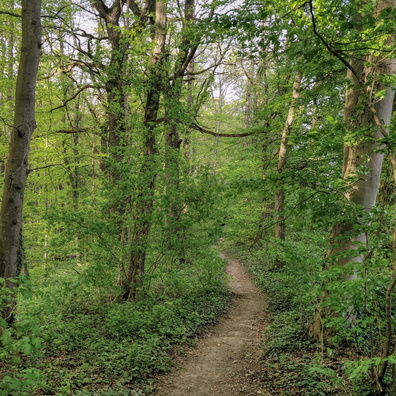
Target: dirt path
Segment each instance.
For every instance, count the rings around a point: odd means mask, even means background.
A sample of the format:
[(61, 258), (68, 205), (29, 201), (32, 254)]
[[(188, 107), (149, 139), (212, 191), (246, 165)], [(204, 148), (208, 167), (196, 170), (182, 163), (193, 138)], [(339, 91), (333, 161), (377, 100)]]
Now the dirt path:
[(224, 255), (220, 256), (228, 261), (227, 271), (230, 277), (230, 287), (235, 294), (232, 300), (230, 310), (220, 318), (219, 323), (210, 329), (203, 339), (199, 340), (196, 348), (188, 352), (188, 355), (179, 362), (180, 367), (162, 378), (157, 388), (156, 395), (161, 396), (220, 396), (261, 395), (260, 382), (256, 379), (259, 374), (260, 345), (265, 326), (265, 316), (263, 311), (266, 304), (265, 298), (251, 280), (244, 270), (241, 263), (234, 259), (227, 259)]

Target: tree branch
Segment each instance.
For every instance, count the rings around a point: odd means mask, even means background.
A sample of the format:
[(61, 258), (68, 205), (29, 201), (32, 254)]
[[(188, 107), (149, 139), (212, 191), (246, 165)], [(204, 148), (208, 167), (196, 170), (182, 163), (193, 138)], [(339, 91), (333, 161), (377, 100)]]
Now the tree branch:
[(60, 13), (66, 8), (70, 6), (70, 3), (69, 3), (65, 5), (60, 8), (55, 14), (51, 15), (41, 15), (41, 18), (50, 18), (54, 19), (58, 18)]
[(78, 90), (77, 91), (76, 93), (66, 100), (64, 101), (62, 105), (55, 107), (48, 111), (51, 112), (51, 113), (56, 110), (60, 109), (66, 106), (66, 104), (74, 99), (82, 92), (87, 89), (92, 88), (96, 88), (95, 86), (88, 84), (89, 85), (85, 85)]
[(58, 73), (61, 74), (66, 74), (72, 71), (74, 67), (85, 65), (83, 62), (74, 62), (63, 68), (61, 67), (57, 67), (48, 75), (42, 78), (42, 80), (47, 79), (49, 79)]
[(13, 128), (13, 125), (9, 124), (6, 119), (0, 116), (0, 120), (8, 127)]
[(68, 134), (72, 134), (83, 133), (87, 132), (88, 129), (86, 128), (79, 128), (81, 129), (69, 130), (61, 130), (55, 131), (55, 133)]
[(56, 166), (62, 166), (65, 164), (52, 164), (44, 166), (31, 169), (28, 169), (28, 174), (34, 171), (38, 170), (45, 169)]
[(312, 0), (310, 0), (306, 3), (309, 4), (312, 23), (313, 25), (313, 30), (314, 34), (318, 37), (325, 46), (329, 52), (339, 59), (352, 73), (361, 87), (365, 96), (366, 96), (368, 108), (373, 116), (375, 126), (376, 126), (381, 134), (385, 137), (389, 137), (389, 132), (385, 128), (380, 119), (377, 111), (374, 106), (372, 102), (367, 88), (364, 82), (357, 72), (349, 62), (341, 56), (339, 52), (335, 48), (328, 44), (321, 34), (318, 33), (313, 8)]
[(8, 15), (14, 17), (21, 18), (21, 15), (19, 14), (14, 13), (6, 11), (1, 11), (0, 9), (0, 15)]
[(191, 123), (193, 124), (190, 124), (190, 128), (198, 131), (202, 133), (203, 133), (218, 137), (244, 137), (253, 135), (257, 132), (242, 133), (238, 134), (239, 133), (234, 134), (218, 133), (204, 128), (195, 123)]
[(327, 43), (323, 36), (319, 33), (317, 29), (312, 0), (308, 1), (308, 2), (310, 10), (311, 19), (313, 27), (313, 32), (321, 41), (329, 52), (333, 54), (336, 57), (351, 71), (358, 81), (360, 81), (360, 77), (356, 71), (353, 67), (347, 60), (343, 58), (337, 50)]

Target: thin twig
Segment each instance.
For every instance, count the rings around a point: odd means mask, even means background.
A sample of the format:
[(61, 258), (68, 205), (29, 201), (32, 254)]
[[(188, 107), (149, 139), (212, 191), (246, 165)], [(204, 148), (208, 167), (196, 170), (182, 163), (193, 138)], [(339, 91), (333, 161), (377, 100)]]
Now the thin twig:
[(8, 15), (14, 17), (21, 18), (21, 15), (19, 14), (14, 13), (6, 11), (1, 11), (0, 9), (0, 15)]
[(313, 30), (314, 34), (318, 37), (325, 46), (330, 53), (331, 53), (339, 59), (354, 75), (359, 82), (360, 78), (356, 71), (348, 61), (341, 56), (337, 50), (327, 43), (327, 42), (323, 37), (318, 31), (317, 29), (312, 0), (308, 1), (308, 2), (310, 9), (311, 18), (313, 26)]
[(27, 173), (30, 173), (34, 171), (39, 170), (45, 169), (56, 166), (62, 166), (65, 164), (51, 164), (49, 165), (48, 165), (40, 167), (29, 169), (28, 169)]
[(65, 107), (67, 103), (71, 101), (77, 97), (80, 93), (87, 89), (93, 88), (92, 89), (97, 88), (93, 85), (89, 84), (86, 85), (85, 85), (79, 89), (78, 89), (76, 93), (69, 98), (64, 101), (62, 105), (56, 107), (49, 110), (49, 112), (53, 112), (54, 111)]

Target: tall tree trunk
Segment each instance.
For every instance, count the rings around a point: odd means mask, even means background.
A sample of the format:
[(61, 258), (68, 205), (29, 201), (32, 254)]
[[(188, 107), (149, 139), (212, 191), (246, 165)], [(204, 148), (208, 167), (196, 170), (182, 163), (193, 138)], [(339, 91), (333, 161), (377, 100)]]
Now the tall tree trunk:
[[(378, 56), (370, 55), (363, 59), (356, 59), (351, 61), (347, 76), (350, 82), (345, 95), (345, 103), (344, 120), (349, 129), (358, 136), (357, 140), (351, 144), (344, 144), (343, 157), (343, 169), (342, 176), (345, 181), (351, 180), (351, 186), (345, 194), (346, 199), (353, 205), (363, 209), (363, 213), (368, 213), (375, 204), (378, 192), (384, 154), (377, 139), (384, 137), (388, 134), (386, 126), (390, 124), (393, 106), (394, 90), (390, 87), (386, 87), (375, 78), (379, 75), (395, 73), (395, 61)], [(353, 280), (359, 276), (359, 266), (363, 261), (365, 256), (363, 250), (358, 251), (358, 248), (365, 247), (367, 243), (367, 236), (365, 232), (354, 233), (355, 225), (364, 226), (365, 215), (357, 217), (353, 220), (338, 224), (333, 227), (330, 237), (330, 246), (326, 254), (327, 262), (331, 262), (334, 255), (342, 255), (346, 257), (336, 260), (336, 265), (344, 266), (349, 263), (354, 266), (353, 270), (344, 277), (348, 280)], [(334, 313), (328, 310), (325, 312), (322, 308), (318, 308), (315, 313), (314, 322), (310, 329), (313, 336), (327, 339), (332, 333), (333, 329), (323, 329), (321, 322), (323, 316)], [(395, 0), (380, 0), (377, 5), (375, 16), (379, 15), (380, 11), (386, 7), (395, 7)], [(385, 94), (380, 101), (374, 102), (375, 94), (385, 89)], [(327, 298), (326, 294), (322, 298)]]
[[(295, 114), (297, 102), (300, 97), (300, 87), (302, 78), (302, 74), (299, 70), (295, 76), (292, 91), (292, 98), (289, 107), (287, 116), (282, 134), (278, 157), (278, 163), (277, 170), (279, 175), (281, 175), (285, 168), (287, 160), (288, 148), (288, 142), (291, 129), (295, 119)], [(281, 179), (276, 190), (274, 207), (275, 211), (275, 238), (282, 240), (285, 240), (285, 224), (283, 211), (284, 209), (285, 191), (282, 185), (283, 183)], [(277, 265), (283, 265), (280, 261)]]
[[(9, 82), (14, 81), (15, 77), (15, 71), (14, 66), (16, 61), (14, 51), (15, 53), (16, 46), (14, 32), (15, 30), (14, 21), (10, 20), (7, 24), (8, 29), (4, 29), (4, 31), (0, 32), (0, 39), (3, 43), (2, 48), (2, 58), (7, 60), (0, 71), (6, 77)], [(13, 103), (13, 89), (8, 87), (0, 92), (0, 106), (6, 108), (11, 114)], [(4, 128), (4, 135), (0, 137), (2, 141), (7, 141), (11, 132), (11, 127)], [(0, 177), (3, 178), (5, 170), (5, 158), (0, 158)], [(14, 3), (10, 1), (10, 9), (14, 10), (15, 6)]]
[(182, 106), (181, 99), (184, 83), (183, 79), (189, 68), (193, 60), (199, 44), (191, 42), (191, 34), (190, 30), (194, 15), (195, 0), (185, 0), (184, 5), (184, 11), (183, 28), (181, 33), (182, 39), (178, 49), (179, 50), (175, 62), (172, 79), (167, 90), (164, 92), (166, 105), (165, 119), (167, 130), (165, 137), (166, 142), (165, 161), (166, 193), (168, 200), (168, 204), (166, 221), (167, 231), (165, 237), (166, 240), (165, 245), (167, 252), (175, 252), (178, 256), (180, 245), (180, 217), (182, 206), (180, 199), (180, 148), (182, 141), (180, 138), (179, 129), (185, 117), (182, 113)]
[[(127, 95), (125, 91), (126, 84), (123, 77), (129, 44), (124, 40), (120, 24), (120, 20), (122, 13), (122, 9), (125, 1), (114, 0), (112, 7), (106, 7), (104, 0), (95, 0), (94, 4), (100, 16), (105, 23), (108, 37), (110, 44), (110, 61), (108, 66), (105, 70), (106, 110), (106, 123), (103, 127), (102, 140), (102, 145), (103, 149), (109, 156), (107, 160), (103, 161), (102, 168), (106, 173), (109, 178), (110, 184), (118, 186), (123, 176), (118, 166), (124, 161), (124, 156), (123, 149), (126, 145), (126, 111)], [(125, 212), (128, 197), (118, 197), (111, 207), (111, 212), (115, 215), (114, 222), (117, 226), (117, 230), (120, 236), (124, 225), (122, 218)]]
[[(22, 0), (22, 42), (16, 87), (14, 118), (5, 173), (4, 188), (0, 213), (0, 277), (5, 278), (7, 286), (12, 289), (17, 284), (12, 279), (17, 275), (18, 265), (18, 250), (20, 253), (20, 236), (22, 224), (22, 213), (24, 196), (28, 170), (28, 157), (32, 135), (36, 126), (35, 119), (35, 100), (36, 82), (41, 50), (41, 36), (42, 32), (40, 16), (41, 8), (41, 0)], [(12, 316), (13, 306), (2, 309), (2, 316), (9, 320)]]
[(138, 187), (139, 192), (134, 203), (134, 216), (135, 222), (132, 234), (132, 243), (128, 265), (124, 271), (124, 278), (120, 281), (123, 292), (123, 298), (130, 300), (135, 299), (138, 291), (143, 285), (147, 248), (152, 222), (152, 214), (154, 206), (155, 180), (156, 182), (156, 161), (155, 157), (157, 152), (155, 130), (157, 127), (157, 121), (160, 104), (161, 95), (164, 88), (164, 72), (166, 29), (167, 18), (166, 17), (166, 4), (161, 0), (156, 0), (154, 46), (151, 61), (151, 68), (148, 79), (148, 87), (145, 110), (144, 127), (145, 127), (143, 161), (140, 171), (142, 185)]
[[(367, 214), (375, 204), (379, 187), (383, 158), (383, 153), (379, 151), (380, 145), (374, 140), (383, 136), (375, 125), (374, 116), (366, 102), (364, 110), (353, 123), (355, 127), (360, 127), (367, 131), (368, 126), (375, 129), (372, 135), (364, 137), (357, 145), (344, 145), (344, 155), (343, 178), (347, 180), (355, 180), (345, 196), (350, 203), (362, 208)], [(344, 279), (351, 280), (356, 279), (359, 275), (359, 264), (362, 264), (365, 256), (364, 249), (358, 252), (358, 248), (365, 247), (367, 243), (367, 236), (365, 232), (354, 233), (355, 225), (363, 226), (364, 216), (356, 218), (354, 222), (350, 221), (334, 225), (330, 235), (330, 247), (326, 253), (326, 262), (331, 262), (331, 258), (336, 255), (346, 255), (346, 257), (336, 260), (337, 266), (344, 266), (350, 263), (354, 266), (353, 271), (346, 275)], [(375, 113), (384, 125), (389, 125), (391, 116), (394, 93), (393, 89), (388, 89), (384, 98), (378, 103), (374, 105)], [(346, 101), (345, 121), (349, 122), (354, 113), (352, 110), (361, 104), (360, 100), (367, 101), (359, 86), (355, 86), (347, 90)], [(328, 338), (332, 333), (332, 329), (327, 330), (322, 328), (321, 321), (326, 314), (334, 314), (330, 312), (325, 312), (319, 308), (315, 314), (314, 323), (311, 330), (314, 336)], [(357, 176), (363, 166), (367, 171), (361, 176)], [(367, 72), (363, 66), (359, 68), (363, 75)]]
[[(379, 150), (380, 146), (376, 139), (383, 137), (382, 131), (383, 127), (376, 126), (376, 117), (382, 125), (389, 125), (391, 119), (394, 96), (394, 89), (388, 88), (383, 99), (373, 105), (369, 96), (364, 93), (356, 78), (350, 70), (347, 77), (355, 84), (347, 90), (345, 98), (345, 108), (344, 119), (351, 129), (361, 129), (364, 134), (368, 128), (372, 130), (372, 134), (361, 138), (357, 144), (344, 144), (343, 169), (343, 180), (355, 180), (345, 196), (349, 202), (362, 208), (367, 212), (375, 205), (379, 186), (384, 154)], [(328, 251), (327, 255), (332, 256), (339, 253), (357, 249), (361, 243), (364, 247), (367, 242), (366, 234), (362, 232), (357, 235), (349, 236), (355, 226), (352, 222), (337, 224), (332, 230), (330, 243), (336, 245)], [(361, 77), (371, 77), (378, 72), (389, 73), (390, 63), (378, 65), (378, 60), (372, 57), (367, 61), (377, 63), (376, 70), (369, 66), (365, 66), (361, 60), (352, 62), (354, 69), (360, 73)], [(365, 255), (357, 254), (337, 261), (340, 266), (351, 262), (362, 263)], [(358, 277), (358, 270), (356, 266), (356, 270), (347, 278), (352, 279)], [(385, 88), (380, 84), (376, 84), (375, 91), (371, 95)], [(365, 218), (357, 218), (356, 222), (361, 225)], [(364, 166), (366, 170), (364, 175), (358, 175)], [(360, 110), (363, 104), (364, 110)], [(337, 239), (341, 243), (336, 243)]]

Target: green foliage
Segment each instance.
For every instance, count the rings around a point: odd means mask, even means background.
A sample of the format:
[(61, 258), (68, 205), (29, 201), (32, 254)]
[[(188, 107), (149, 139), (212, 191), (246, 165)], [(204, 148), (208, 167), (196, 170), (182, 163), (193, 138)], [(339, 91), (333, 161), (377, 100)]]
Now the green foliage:
[(324, 365), (317, 362), (311, 362), (307, 367), (305, 371), (311, 378), (306, 382), (310, 383), (310, 386), (317, 389), (318, 393), (324, 395), (333, 393), (340, 389), (344, 386), (342, 378), (338, 376), (337, 372), (330, 367)]
[(231, 247), (232, 251), (248, 264), (248, 269), (252, 274), (257, 282), (269, 296), (268, 306), (271, 318), (268, 330), (268, 341), (265, 346), (269, 354), (302, 348), (303, 350), (309, 344), (305, 338), (313, 311), (313, 302), (315, 298), (315, 284), (317, 280), (317, 271), (321, 261), (321, 247), (324, 242), (322, 238), (316, 238), (315, 244), (308, 244), (303, 240), (296, 240), (295, 237), (301, 237), (301, 233), (290, 236), (282, 246), (283, 258), (292, 264), (278, 271), (273, 265), (274, 259), (278, 254), (279, 244), (274, 242), (264, 250), (245, 251), (243, 247)]
[[(152, 79), (153, 21), (124, 11), (118, 27), (111, 27), (121, 40), (110, 42), (106, 22), (78, 26), (97, 11), (67, 2), (44, 1), (45, 31), (37, 97), (37, 131), (32, 142), (28, 190), (25, 197), (24, 232), (31, 282), (25, 276), (19, 280), (18, 310), (13, 328), (1, 320), (1, 345), (2, 391), (8, 394), (142, 395), (152, 374), (169, 370), (173, 345), (192, 340), (201, 326), (213, 322), (227, 300), (223, 267), (212, 246), (225, 237), (224, 247), (242, 256), (259, 285), (268, 293), (270, 318), (265, 354), (277, 383), (297, 394), (313, 395), (342, 394), (341, 386), (363, 395), (371, 389), (366, 378), (381, 362), (378, 358), (385, 328), (384, 301), (392, 258), (391, 232), (394, 225), (394, 183), (385, 179), (379, 200), (381, 207), (366, 214), (362, 207), (350, 204), (343, 194), (368, 173), (365, 165), (350, 179), (342, 180), (342, 144), (356, 145), (373, 132), (372, 127), (349, 129), (343, 119), (343, 104), (346, 82), (345, 64), (334, 53), (346, 59), (361, 59), (369, 54), (385, 58), (394, 52), (393, 44), (395, 10), (387, 8), (374, 17), (375, 2), (320, 0), (312, 2), (290, 1), (245, 1), (234, 6), (226, 0), (200, 6), (199, 19), (181, 20), (182, 7), (168, 4), (167, 41), (158, 95), (158, 115), (148, 125), (146, 117)], [(17, 20), (1, 13), (0, 50), (0, 169), (6, 156), (12, 114), (15, 67), (20, 38)], [(315, 306), (327, 292), (324, 308), (335, 314), (324, 319), (322, 323), (335, 331), (334, 349), (348, 344), (356, 354), (345, 358), (323, 350), (317, 359), (307, 335)], [(330, 229), (334, 224), (355, 224), (338, 242), (363, 232), (369, 235), (368, 247), (360, 245), (323, 263)], [(279, 173), (277, 153), (291, 98), (292, 77), (298, 70), (304, 74), (294, 123), (290, 130), (286, 168)], [(132, 254), (145, 256), (144, 277), (137, 301), (119, 302), (123, 293), (119, 285)], [(286, 193), (284, 216), (287, 237), (284, 241), (274, 240), (274, 194), (279, 187)], [(245, 138), (221, 138), (189, 130), (192, 121), (216, 133), (253, 133)], [(369, 85), (384, 84), (373, 96), (379, 101), (396, 77), (381, 75)], [(338, 260), (358, 253), (366, 256), (363, 265), (330, 266)], [(173, 78), (185, 55), (196, 63), (184, 76)], [(171, 126), (176, 128), (181, 150), (172, 151), (167, 144)], [(0, 307), (10, 303), (11, 294), (0, 283)], [(147, 156), (147, 129), (152, 128), (155, 154)], [(333, 367), (331, 359), (354, 361), (345, 368)], [(135, 231), (143, 225), (148, 232), (140, 241)], [(5, 1), (6, 10), (18, 12), (13, 1)], [(352, 282), (344, 278), (356, 272), (360, 278)], [(394, 144), (392, 133), (380, 143)], [(364, 110), (365, 100), (359, 101), (357, 112)], [(279, 260), (287, 265), (278, 269)], [(111, 117), (118, 119), (110, 126)]]
[[(19, 302), (19, 316), (14, 328), (4, 328), (2, 335), (2, 359), (6, 364), (1, 383), (2, 389), (13, 395), (53, 392), (64, 395), (72, 394), (91, 395), (103, 394), (110, 395), (136, 395), (148, 389), (152, 376), (156, 373), (168, 371), (172, 365), (171, 354), (175, 344), (191, 342), (202, 327), (215, 321), (218, 314), (223, 311), (229, 296), (224, 287), (225, 277), (222, 262), (214, 257), (210, 260), (194, 263), (179, 263), (179, 268), (168, 272), (160, 266), (152, 276), (152, 288), (137, 302), (113, 303), (106, 299), (98, 299), (94, 285), (80, 282), (78, 274), (70, 272), (67, 282), (64, 273), (61, 277), (54, 273), (45, 280), (51, 287), (41, 284), (39, 293), (35, 293), (31, 299), (22, 298)], [(29, 370), (23, 369), (29, 361)], [(33, 285), (39, 280), (34, 277)]]
[[(0, 368), (0, 391), (7, 395), (26, 396), (33, 394), (38, 390), (45, 386), (46, 381), (40, 368), (30, 366), (30, 364), (35, 364), (39, 358), (43, 356), (41, 331), (40, 324), (40, 317), (32, 316), (28, 316), (22, 319), (18, 317), (12, 328), (10, 328), (4, 319), (0, 319), (0, 358), (2, 365)], [(20, 276), (19, 287), (21, 302), (29, 303), (32, 297), (30, 282), (25, 278)], [(6, 306), (15, 297), (14, 293), (10, 293), (9, 289), (2, 287), (1, 292), (2, 307)], [(8, 368), (8, 374), (1, 369)]]
[(46, 386), (45, 381), (40, 370), (35, 368), (29, 369), (24, 369), (17, 373), (12, 376), (7, 375), (3, 377), (0, 383), (0, 390), (5, 394), (9, 395), (22, 396), (28, 396), (33, 394), (37, 391)]
[[(355, 263), (340, 267), (334, 266), (324, 272), (319, 271), (323, 264), (323, 253), (327, 244), (325, 231), (321, 237), (317, 228), (298, 220), (289, 223), (289, 237), (283, 242), (275, 241), (269, 238), (262, 249), (259, 245), (247, 247), (240, 243), (226, 243), (226, 247), (248, 264), (248, 269), (259, 284), (268, 295), (268, 310), (270, 317), (266, 335), (264, 369), (273, 374), (269, 387), (293, 389), (293, 394), (329, 395), (338, 394), (350, 395), (361, 394), (372, 394), (372, 383), (370, 377), (386, 359), (392, 362), (394, 358), (366, 357), (377, 356), (384, 335), (384, 294), (389, 281), (389, 267), (393, 252), (388, 248), (390, 243), (389, 232), (386, 228), (392, 216), (387, 209), (378, 208), (370, 213), (369, 231), (372, 238), (369, 242), (369, 255), (361, 245), (357, 250), (362, 251), (368, 256), (363, 266), (358, 268), (359, 278), (353, 281), (345, 280), (345, 275), (356, 271)], [(323, 305), (331, 309), (337, 315), (330, 315), (323, 320), (323, 324), (333, 329), (335, 335), (332, 340), (334, 350), (323, 351), (315, 358), (316, 345), (307, 338), (317, 296), (322, 295), (323, 291), (329, 293)], [(277, 257), (281, 257), (287, 264), (278, 270), (274, 264)], [(304, 207), (305, 213), (310, 213), (313, 207)], [(352, 351), (345, 353), (344, 349), (347, 344)], [(309, 364), (304, 360), (303, 355), (308, 355)], [(362, 230), (358, 227), (355, 232), (359, 234)], [(299, 373), (298, 380), (294, 375), (295, 371)], [(297, 223), (299, 232), (294, 231)], [(352, 315), (354, 324), (349, 321)]]

